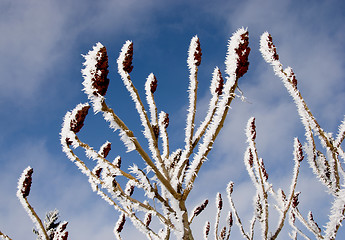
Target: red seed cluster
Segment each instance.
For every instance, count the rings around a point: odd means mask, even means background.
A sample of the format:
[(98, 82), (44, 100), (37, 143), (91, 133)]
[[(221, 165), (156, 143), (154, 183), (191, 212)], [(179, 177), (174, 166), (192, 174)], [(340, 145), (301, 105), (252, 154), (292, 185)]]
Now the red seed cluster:
[(117, 229), (116, 230), (119, 234), (123, 229), (126, 219), (124, 214), (122, 214), (120, 221), (120, 222)]
[(129, 196), (133, 196), (132, 195), (134, 191), (134, 187), (132, 184), (129, 188), (128, 190), (127, 188), (127, 193)]
[(224, 240), (226, 236), (226, 227), (223, 227), (220, 234), (220, 239)]
[(152, 214), (150, 213), (149, 212), (145, 219), (145, 225), (147, 228), (150, 224), (152, 220)]
[(95, 172), (95, 174), (99, 179), (100, 177), (100, 175), (103, 169), (104, 168), (97, 168)]
[(158, 82), (155, 76), (154, 77), (153, 75), (154, 79), (151, 83), (150, 86), (150, 90), (152, 94), (156, 91), (157, 86), (157, 82)]
[(72, 143), (73, 142), (69, 139), (71, 138), (66, 138), (65, 141), (68, 146), (70, 146)]
[(194, 214), (196, 216), (197, 216), (206, 208), (208, 204), (208, 200), (206, 199), (204, 203), (195, 209)]
[(123, 62), (123, 70), (128, 73), (130, 73), (133, 69), (132, 63), (133, 57), (133, 43), (129, 43), (131, 44), (128, 47), (128, 49), (125, 55), (125, 58)]
[(90, 107), (91, 106), (85, 106), (80, 110), (79, 110), (75, 116), (75, 119), (71, 120), (70, 124), (70, 128), (74, 133), (78, 133), (84, 125), (84, 121)]
[(217, 89), (216, 87), (215, 92), (219, 95), (221, 95), (223, 90), (224, 84), (224, 80), (222, 76), (221, 72), (218, 68), (218, 75), (219, 79)]
[(105, 47), (102, 47), (97, 54), (97, 56), (101, 56), (96, 65), (96, 74), (95, 74), (93, 79), (92, 80), (92, 86), (96, 89), (95, 94), (99, 94), (104, 97), (106, 93), (108, 88), (109, 83), (109, 79), (107, 77), (109, 72), (108, 67), (108, 58), (107, 51)]
[(234, 226), (233, 225), (233, 219), (232, 212), (230, 212), (229, 215), (229, 220), (228, 218), (229, 226), (230, 227)]
[(251, 168), (252, 167), (253, 167), (254, 158), (253, 155), (251, 148), (249, 150), (249, 157), (248, 162)]
[(304, 158), (303, 153), (303, 150), (302, 145), (298, 139), (297, 138), (298, 144), (298, 148), (296, 153), (297, 157), (297, 159), (300, 163)]
[(209, 235), (210, 229), (210, 222), (207, 222), (207, 224), (205, 230), (205, 236), (207, 237)]
[(121, 165), (122, 161), (120, 157), (119, 156), (117, 163), (114, 165), (118, 168), (121, 168)]
[(22, 184), (22, 188), (21, 190), (22, 196), (25, 198), (29, 196), (27, 195), (29, 195), (32, 182), (32, 178), (33, 170), (32, 168), (26, 173), (25, 178)]
[(253, 118), (253, 119), (250, 126), (251, 139), (253, 142), (256, 138), (256, 131), (255, 118)]
[(102, 153), (101, 154), (105, 159), (108, 155), (111, 149), (111, 143), (109, 142), (103, 149)]
[(198, 66), (201, 64), (201, 58), (202, 54), (199, 40), (198, 38), (196, 42), (197, 44), (196, 51), (194, 53), (194, 60), (196, 60), (195, 65)]
[(279, 55), (277, 54), (275, 45), (273, 43), (272, 37), (269, 33), (268, 38), (268, 44), (269, 50), (270, 48), (273, 52), (273, 59), (277, 61), (278, 59), (279, 61)]
[(297, 207), (299, 203), (298, 198), (298, 197), (300, 193), (299, 191), (298, 193), (297, 193), (293, 196), (292, 203), (292, 207), (295, 208)]
[(218, 195), (218, 205), (217, 206), (219, 210), (222, 210), (223, 204), (222, 198), (220, 192)]
[(239, 79), (241, 77), (247, 72), (249, 65), (248, 57), (250, 52), (249, 41), (248, 32), (245, 33), (241, 35), (241, 40), (244, 42), (239, 45), (238, 49), (235, 49), (236, 52), (239, 58), (238, 57), (237, 65), (236, 74)]
[(155, 138), (158, 139), (159, 133), (159, 127), (157, 125), (153, 125), (152, 127)]
[(169, 125), (169, 115), (167, 112), (163, 121), (163, 124), (166, 129)]
[(268, 174), (265, 168), (263, 161), (262, 161), (260, 165), (261, 165), (260, 168), (261, 166), (261, 171), (263, 176), (266, 181), (268, 180)]

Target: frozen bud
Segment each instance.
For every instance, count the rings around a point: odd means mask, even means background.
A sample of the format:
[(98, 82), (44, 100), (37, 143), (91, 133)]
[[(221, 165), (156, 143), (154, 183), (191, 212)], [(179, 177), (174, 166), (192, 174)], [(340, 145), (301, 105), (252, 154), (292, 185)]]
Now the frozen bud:
[(315, 221), (313, 217), (313, 215), (311, 211), (309, 211), (308, 216), (308, 220), (311, 224), (312, 225), (316, 228), (317, 228), (320, 233), (321, 231), (321, 230), (317, 223)]
[(265, 60), (270, 63), (274, 62), (279, 60), (279, 57), (277, 53), (275, 45), (273, 44), (272, 37), (268, 32), (264, 32), (266, 33), (262, 34), (260, 42), (260, 50)]
[(153, 74), (153, 80), (150, 85), (150, 89), (151, 93), (154, 93), (156, 90), (157, 86), (157, 82), (158, 82), (155, 76)]
[(159, 133), (159, 126), (155, 125), (152, 126), (152, 127), (155, 138), (158, 139)]
[(105, 47), (101, 47), (97, 54), (96, 72), (93, 76), (92, 82), (92, 86), (98, 91), (95, 91), (101, 95), (101, 96), (105, 96), (106, 93), (108, 88), (109, 83), (109, 79), (107, 77), (109, 72), (108, 67), (108, 58), (107, 51)]
[(100, 150), (100, 156), (101, 154), (103, 158), (106, 158), (108, 155), (111, 149), (111, 143), (109, 142), (105, 142), (107, 143), (103, 144)]
[(301, 192), (296, 192), (298, 193), (294, 194), (292, 201), (292, 207), (295, 208), (297, 207), (299, 203), (298, 198), (298, 197), (300, 193)]
[(205, 238), (207, 238), (209, 234), (210, 230), (210, 222), (206, 222), (205, 229)]
[(254, 141), (256, 138), (256, 131), (255, 118), (253, 117), (248, 120), (246, 132), (247, 138), (251, 140), (252, 141)]
[(132, 185), (128, 185), (126, 189), (126, 192), (128, 196), (132, 196), (132, 195), (134, 191), (134, 186)]
[(68, 232), (67, 231), (65, 232), (61, 235), (61, 240), (67, 240), (68, 238)]
[(208, 204), (208, 200), (206, 199), (203, 204), (198, 207), (194, 210), (194, 215), (197, 216), (206, 208)]
[(195, 65), (198, 66), (201, 64), (201, 58), (202, 54), (200, 44), (199, 39), (197, 39), (196, 42), (197, 45), (196, 50), (194, 53), (194, 55)]
[(218, 193), (217, 198), (217, 208), (220, 210), (222, 210), (223, 204), (222, 198), (220, 193)]
[(252, 167), (253, 167), (254, 158), (253, 155), (251, 148), (250, 147), (248, 151), (249, 153), (249, 157), (248, 162), (251, 168)]
[(164, 127), (167, 128), (169, 125), (169, 114), (167, 113), (166, 112), (163, 122)]
[(73, 142), (69, 139), (71, 138), (66, 138), (65, 141), (68, 146), (70, 146)]
[(116, 222), (115, 231), (119, 233), (120, 233), (123, 229), (125, 222), (126, 221), (125, 214), (122, 214), (119, 219), (117, 223)]
[(290, 68), (288, 68), (289, 70), (287, 74), (288, 74), (288, 77), (291, 82), (296, 89), (297, 89), (297, 80), (295, 75), (292, 69)]
[(89, 105), (85, 106), (78, 111), (77, 112), (74, 118), (74, 119), (71, 120), (70, 124), (70, 128), (74, 133), (78, 133), (84, 125), (84, 121), (90, 107), (91, 106), (87, 106)]
[(241, 77), (247, 72), (249, 65), (248, 57), (250, 52), (249, 41), (248, 33), (247, 31), (241, 35), (241, 43), (240, 43), (238, 48), (236, 49), (235, 50), (238, 56), (236, 74), (239, 79)]
[(215, 90), (215, 92), (219, 95), (221, 95), (223, 90), (224, 84), (224, 80), (222, 76), (221, 72), (218, 68), (217, 78), (218, 80), (218, 84)]
[(119, 157), (116, 157), (114, 161), (113, 160), (113, 164), (118, 168), (121, 168), (121, 164), (122, 162), (121, 157), (117, 156)]
[(293, 224), (294, 224), (296, 219), (295, 212), (294, 214), (291, 210), (290, 219)]
[(272, 37), (269, 33), (268, 35), (268, 42), (267, 40), (268, 47), (273, 53), (273, 59), (275, 60), (279, 60), (279, 55), (277, 54), (275, 45), (273, 43)]
[(95, 171), (95, 175), (99, 178), (100, 178), (100, 175), (103, 169), (100, 167), (98, 167)]
[(304, 159), (302, 145), (298, 139), (299, 138), (295, 138), (294, 149), (295, 147), (295, 159), (300, 162)]
[(227, 191), (230, 196), (233, 192), (233, 189), (234, 183), (232, 182), (230, 182), (227, 187)]
[(56, 233), (60, 233), (59, 234), (66, 230), (68, 223), (69, 222), (65, 221), (59, 224), (57, 229), (56, 232)]
[(144, 223), (147, 228), (150, 224), (152, 220), (152, 214), (150, 213), (148, 213), (145, 217)]
[(220, 234), (220, 239), (224, 240), (226, 236), (226, 227), (223, 227)]
[(280, 192), (283, 200), (286, 201), (287, 200), (285, 192), (281, 189), (280, 188)]
[(232, 227), (233, 225), (233, 219), (232, 212), (229, 212), (228, 219), (229, 227)]
[(133, 43), (131, 42), (128, 47), (127, 50), (126, 54), (125, 52), (125, 57), (122, 64), (123, 66), (123, 70), (128, 73), (130, 73), (131, 72), (133, 68), (132, 64), (133, 56)]
[(268, 179), (268, 175), (264, 165), (264, 163), (262, 159), (260, 159), (260, 166), (263, 177), (267, 182)]
[(20, 193), (24, 199), (25, 198), (29, 196), (27, 195), (29, 195), (32, 182), (32, 178), (33, 170), (30, 166), (23, 171), (23, 172), (20, 179), (19, 178), (18, 188), (20, 191)]

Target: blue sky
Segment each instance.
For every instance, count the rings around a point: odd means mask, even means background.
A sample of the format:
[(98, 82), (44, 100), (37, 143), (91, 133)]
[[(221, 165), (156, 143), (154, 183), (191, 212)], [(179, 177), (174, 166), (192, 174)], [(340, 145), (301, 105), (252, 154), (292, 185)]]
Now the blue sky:
[[(256, 116), (259, 154), (264, 160), (275, 188), (287, 186), (292, 170), (293, 137), (297, 136), (304, 142), (303, 128), (294, 105), (280, 81), (262, 58), (259, 51), (259, 37), (265, 30), (271, 33), (283, 64), (293, 68), (298, 80), (299, 89), (318, 121), (326, 131), (335, 132), (345, 113), (345, 11), (345, 3), (340, 0), (318, 1), (278, 1), (272, 0), (254, 1), (195, 1), (157, 1), (136, 0), (120, 1), (83, 1), (3, 0), (0, 4), (0, 106), (1, 110), (0, 163), (0, 229), (15, 239), (27, 239), (33, 226), (15, 196), (17, 180), (24, 169), (29, 165), (34, 168), (33, 183), (30, 200), (41, 217), (47, 211), (56, 208), (60, 210), (61, 219), (69, 221), (70, 239), (114, 239), (112, 232), (118, 214), (91, 190), (86, 179), (67, 158), (61, 150), (59, 134), (64, 114), (78, 103), (88, 101), (82, 90), (82, 77), (80, 71), (84, 60), (81, 55), (87, 53), (97, 41), (107, 47), (110, 64), (110, 84), (107, 96), (108, 102), (123, 120), (140, 135), (139, 121), (132, 103), (118, 74), (115, 63), (123, 43), (127, 40), (134, 41), (133, 81), (143, 98), (145, 80), (152, 71), (158, 79), (158, 87), (155, 97), (159, 108), (170, 114), (169, 136), (174, 148), (182, 147), (184, 122), (186, 118), (188, 71), (186, 60), (190, 40), (196, 33), (200, 39), (203, 55), (199, 78), (198, 122), (206, 112), (209, 96), (208, 89), (213, 69), (218, 65), (223, 72), (227, 42), (232, 33), (240, 27), (248, 27), (251, 51), (249, 71), (238, 83), (248, 102), (234, 101), (223, 129), (197, 180), (189, 202), (190, 208), (208, 198), (212, 204), (218, 191), (225, 194), (225, 188), (230, 179), (238, 185), (235, 191), (239, 209), (246, 218), (251, 210), (252, 189), (242, 160), (246, 146), (244, 130), (249, 117)], [(298, 190), (302, 192), (300, 199), (301, 206), (313, 210), (315, 218), (324, 222), (328, 212), (328, 195), (323, 193), (324, 188), (314, 178), (308, 164), (304, 161)], [(139, 161), (135, 154), (126, 155), (123, 147), (99, 115), (88, 114), (84, 135), (95, 148), (109, 138), (113, 138), (113, 154)], [(208, 214), (201, 215), (195, 223), (195, 235), (199, 236), (197, 227), (203, 224), (212, 211), (211, 205)], [(141, 235), (132, 230), (129, 223), (127, 227), (128, 238)]]

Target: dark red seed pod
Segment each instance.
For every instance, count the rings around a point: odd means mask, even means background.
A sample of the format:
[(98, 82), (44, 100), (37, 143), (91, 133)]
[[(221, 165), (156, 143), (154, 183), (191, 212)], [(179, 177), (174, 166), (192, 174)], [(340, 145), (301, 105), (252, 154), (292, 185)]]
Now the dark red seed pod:
[(224, 84), (224, 80), (222, 76), (221, 72), (218, 68), (218, 77), (219, 79), (217, 89), (216, 87), (215, 92), (219, 95), (221, 95), (223, 90)]
[(79, 110), (75, 116), (75, 118), (71, 120), (70, 124), (70, 128), (74, 133), (78, 133), (84, 125), (84, 121), (90, 107), (91, 106), (85, 106), (80, 110)]
[(153, 125), (152, 127), (155, 138), (158, 139), (159, 133), (159, 127), (157, 125)]
[(236, 52), (238, 56), (236, 73), (237, 77), (238, 78), (242, 77), (248, 70), (249, 64), (248, 57), (251, 50), (249, 46), (248, 48), (249, 42), (248, 32), (245, 33), (241, 35), (241, 41), (242, 39), (243, 43), (241, 43), (237, 49), (235, 49)]
[(151, 93), (154, 93), (155, 92), (157, 88), (157, 84), (158, 82), (155, 76), (153, 76), (154, 80), (152, 81), (150, 85), (150, 89)]
[(220, 193), (218, 193), (218, 202), (217, 206), (219, 210), (222, 210), (223, 204), (222, 198)]
[(119, 233), (122, 231), (126, 220), (125, 215), (126, 214), (122, 214), (119, 220), (118, 225), (116, 231)]
[(152, 220), (152, 214), (150, 213), (148, 213), (145, 219), (145, 225), (147, 228), (150, 224)]
[(105, 159), (107, 157), (111, 149), (111, 144), (109, 141), (106, 146), (104, 146), (101, 154)]
[(194, 215), (197, 216), (206, 208), (208, 204), (208, 200), (206, 199), (203, 204), (196, 208), (194, 212)]
[(273, 43), (272, 37), (269, 33), (268, 38), (268, 46), (273, 52), (273, 59), (275, 60), (279, 60), (279, 55), (277, 54), (275, 45)]
[(197, 66), (199, 66), (201, 63), (201, 58), (202, 54), (200, 44), (200, 42), (198, 38), (196, 42), (197, 44), (196, 51), (194, 53), (194, 60), (196, 61), (195, 64)]
[(96, 67), (96, 74), (94, 74), (94, 78), (92, 80), (92, 85), (97, 91), (95, 92), (99, 94), (104, 97), (106, 93), (108, 88), (109, 83), (109, 79), (107, 77), (109, 72), (108, 67), (108, 58), (107, 51), (105, 47), (102, 47), (97, 54), (97, 56), (101, 56), (97, 62)]
[(209, 235), (210, 229), (210, 222), (207, 222), (207, 224), (205, 228), (205, 236), (207, 237)]
[(33, 170), (31, 167), (27, 172), (25, 176), (24, 180), (22, 184), (22, 187), (21, 192), (23, 197), (25, 198), (29, 196), (31, 186), (32, 182), (32, 178)]
[(70, 146), (72, 143), (73, 142), (69, 139), (71, 138), (66, 138), (65, 141), (68, 146)]
[(169, 115), (167, 112), (163, 121), (163, 124), (166, 129), (169, 125)]
[(133, 69), (132, 63), (133, 57), (133, 43), (129, 43), (131, 44), (128, 47), (128, 49), (125, 55), (125, 58), (123, 62), (123, 70), (128, 73), (130, 73)]

